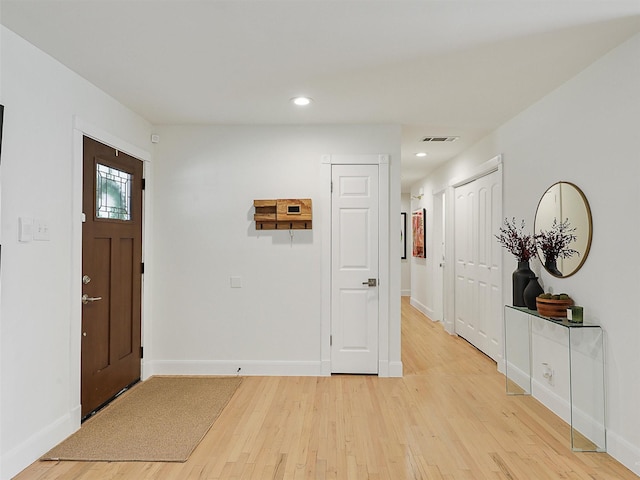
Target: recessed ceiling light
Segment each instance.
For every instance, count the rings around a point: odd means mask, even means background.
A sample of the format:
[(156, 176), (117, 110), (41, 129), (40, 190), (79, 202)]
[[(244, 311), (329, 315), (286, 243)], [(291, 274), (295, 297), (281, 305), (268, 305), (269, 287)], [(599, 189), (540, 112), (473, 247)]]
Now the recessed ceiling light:
[(417, 157), (426, 157), (427, 155), (427, 153), (423, 152), (419, 152), (414, 155)]
[(295, 97), (291, 99), (291, 102), (298, 106), (305, 106), (309, 105), (312, 101), (312, 99), (308, 97), (300, 96), (299, 97)]

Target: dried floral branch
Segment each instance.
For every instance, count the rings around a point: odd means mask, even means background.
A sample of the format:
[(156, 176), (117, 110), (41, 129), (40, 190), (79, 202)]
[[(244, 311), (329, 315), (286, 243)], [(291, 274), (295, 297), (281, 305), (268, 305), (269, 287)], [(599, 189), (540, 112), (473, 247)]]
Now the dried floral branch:
[(577, 240), (576, 231), (576, 227), (571, 227), (568, 218), (563, 222), (559, 222), (554, 218), (551, 229), (547, 231), (542, 230), (535, 237), (537, 246), (542, 252), (546, 261), (552, 261), (558, 258), (569, 258), (576, 254), (579, 255), (578, 251), (567, 246)]
[(524, 232), (525, 224), (525, 220), (521, 220), (521, 224), (518, 228), (515, 218), (514, 216), (510, 223), (506, 217), (500, 230), (500, 234), (495, 236), (500, 244), (504, 247), (521, 262), (530, 260), (536, 253), (536, 244), (535, 237)]

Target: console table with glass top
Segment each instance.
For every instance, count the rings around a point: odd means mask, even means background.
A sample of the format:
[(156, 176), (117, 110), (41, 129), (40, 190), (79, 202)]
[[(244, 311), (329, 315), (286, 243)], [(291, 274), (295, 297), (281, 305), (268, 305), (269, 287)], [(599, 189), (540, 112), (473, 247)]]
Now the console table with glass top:
[(570, 322), (565, 318), (554, 318), (542, 316), (536, 311), (525, 308), (506, 305), (504, 312), (505, 363), (506, 389), (508, 395), (532, 395), (532, 366), (545, 359), (541, 352), (537, 352), (533, 340), (533, 332), (543, 335), (553, 335), (553, 340), (565, 350), (568, 364), (568, 399), (570, 415), (571, 449), (577, 451), (606, 452), (604, 357), (604, 341), (602, 328), (596, 324)]

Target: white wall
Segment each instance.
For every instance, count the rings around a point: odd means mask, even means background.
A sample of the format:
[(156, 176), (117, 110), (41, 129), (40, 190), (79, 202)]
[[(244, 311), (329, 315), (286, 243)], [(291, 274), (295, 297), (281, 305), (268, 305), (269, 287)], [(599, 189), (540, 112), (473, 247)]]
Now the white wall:
[[(321, 183), (321, 156), (328, 153), (339, 154), (385, 153), (391, 155), (391, 216), (395, 221), (400, 213), (399, 160), (400, 130), (399, 126), (197, 127), (166, 126), (155, 129), (160, 137), (154, 168), (153, 197), (154, 210), (153, 251), (145, 276), (154, 290), (153, 321), (146, 335), (145, 361), (150, 373), (181, 373), (233, 374), (241, 367), (243, 374), (321, 374), (321, 277), (323, 228), (330, 226), (322, 215), (322, 198), (328, 198), (330, 185)], [(313, 230), (296, 230), (292, 239), (288, 231), (255, 231), (253, 199), (311, 198), (313, 202)], [(390, 355), (392, 361), (400, 363), (400, 320), (399, 305), (400, 281), (399, 244), (393, 243), (391, 255), (390, 316), (391, 320)], [(241, 277), (243, 288), (230, 288), (231, 276)]]
[[(2, 286), (0, 304), (0, 479), (9, 478), (25, 467), (79, 426), (79, 352), (80, 334), (77, 321), (80, 314), (80, 304), (76, 289), (80, 285), (74, 267), (80, 261), (80, 249), (74, 249), (81, 218), (71, 218), (75, 199), (81, 187), (76, 181), (79, 172), (74, 170), (74, 116), (141, 148), (149, 148), (150, 125), (99, 90), (1, 26), (0, 103), (5, 105), (4, 132), (2, 150), (1, 234), (2, 244)], [(50, 229), (50, 241), (18, 243), (18, 220), (21, 216), (46, 220)]]
[[(635, 472), (640, 474), (640, 415), (637, 408), (640, 386), (636, 379), (640, 361), (637, 345), (640, 340), (640, 324), (633, 302), (640, 290), (640, 281), (635, 273), (639, 265), (636, 251), (640, 229), (638, 181), (640, 177), (640, 88), (640, 35), (636, 35), (559, 88), (517, 116), (434, 174), (415, 185), (413, 191), (423, 188), (426, 194), (457, 178), (463, 177), (479, 165), (502, 152), (504, 168), (503, 213), (505, 217), (524, 218), (528, 227), (532, 228), (537, 203), (546, 189), (557, 180), (574, 182), (583, 190), (590, 203), (593, 219), (593, 242), (588, 259), (578, 274), (565, 279), (558, 279), (547, 274), (536, 260), (533, 266), (546, 290), (567, 291), (585, 310), (585, 320), (601, 324), (605, 331), (605, 351), (607, 399), (608, 452)], [(516, 260), (505, 251), (503, 262), (504, 303), (511, 302), (511, 275)], [(566, 360), (554, 356), (550, 347), (548, 361), (557, 369), (565, 369)], [(534, 365), (534, 379), (539, 390), (545, 389), (539, 366)], [(429, 274), (415, 272), (412, 277)], [(419, 286), (416, 281), (412, 286), (413, 291)]]
[(434, 276), (435, 270), (441, 259), (434, 255), (434, 202), (432, 189), (423, 188), (420, 184), (420, 188), (416, 188), (411, 197), (408, 217), (409, 229), (409, 234), (412, 238), (411, 219), (411, 212), (422, 209), (426, 209), (426, 258), (413, 257), (409, 249), (409, 254), (411, 282), (411, 304), (431, 319), (436, 319), (435, 312), (435, 296), (437, 288), (435, 286), (436, 280)]

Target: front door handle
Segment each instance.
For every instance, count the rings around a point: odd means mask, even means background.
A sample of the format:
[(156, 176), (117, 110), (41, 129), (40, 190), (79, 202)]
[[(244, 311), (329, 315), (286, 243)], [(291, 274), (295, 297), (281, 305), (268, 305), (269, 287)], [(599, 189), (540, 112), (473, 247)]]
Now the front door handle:
[(83, 294), (81, 298), (83, 304), (86, 304), (90, 302), (94, 302), (100, 300), (102, 300), (102, 297), (90, 297), (86, 294)]
[(366, 285), (370, 287), (374, 287), (377, 286), (377, 279), (373, 278), (371, 278), (361, 284)]

